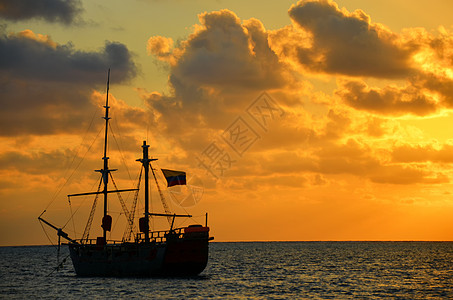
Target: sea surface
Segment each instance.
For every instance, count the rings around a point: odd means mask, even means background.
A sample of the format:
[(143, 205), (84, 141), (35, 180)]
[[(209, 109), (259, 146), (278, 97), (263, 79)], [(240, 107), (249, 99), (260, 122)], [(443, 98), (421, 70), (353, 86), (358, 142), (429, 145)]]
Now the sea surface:
[[(238, 242), (234, 243), (210, 243), (210, 258), (207, 268), (200, 276), (185, 278), (85, 278), (76, 276), (69, 257), (60, 271), (55, 271), (57, 247), (49, 246), (0, 247), (0, 299), (28, 299), (35, 298), (58, 299), (127, 299), (131, 298), (164, 299), (380, 299), (384, 298), (401, 299), (453, 299), (453, 242)], [(63, 246), (60, 256), (64, 259), (68, 254), (68, 250)]]

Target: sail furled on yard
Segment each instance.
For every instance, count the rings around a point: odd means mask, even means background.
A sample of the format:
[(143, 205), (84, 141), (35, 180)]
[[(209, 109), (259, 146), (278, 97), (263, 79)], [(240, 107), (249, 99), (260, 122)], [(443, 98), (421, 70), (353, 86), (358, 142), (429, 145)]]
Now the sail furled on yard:
[(182, 171), (178, 171), (165, 169), (161, 169), (167, 181), (167, 187), (169, 187), (177, 185), (185, 185), (186, 183), (186, 173)]

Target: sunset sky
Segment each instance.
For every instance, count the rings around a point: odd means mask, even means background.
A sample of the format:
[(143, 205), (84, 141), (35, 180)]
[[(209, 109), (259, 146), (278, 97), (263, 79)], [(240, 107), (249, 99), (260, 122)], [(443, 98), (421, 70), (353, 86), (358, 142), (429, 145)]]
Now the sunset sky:
[[(188, 182), (204, 191), (182, 209), (168, 193), (167, 202), (177, 212), (190, 212), (202, 223), (204, 211), (209, 213), (209, 226), (216, 241), (422, 240), (453, 240), (453, 22), (451, 17), (453, 2), (448, 0), (413, 1), (403, 0), (304, 0), (300, 1), (186, 0), (68, 0), (0, 1), (0, 245), (33, 245), (50, 243), (36, 218), (47, 208), (44, 218), (66, 229), (71, 236), (80, 237), (93, 199), (66, 198), (66, 194), (95, 191), (100, 175), (92, 170), (102, 168), (102, 106), (105, 99), (107, 71), (111, 67), (110, 94), (113, 134), (109, 146), (110, 167), (120, 169), (113, 174), (120, 189), (133, 188), (140, 166), (135, 160), (141, 156), (141, 144), (146, 139), (159, 167), (186, 171)], [(116, 197), (112, 197), (111, 211), (114, 218), (123, 216), (115, 213)], [(159, 202), (153, 194), (153, 208), (161, 210)], [(99, 230), (100, 220), (94, 219), (93, 228)], [(129, 206), (133, 195), (123, 195)], [(55, 233), (47, 229), (50, 239), (55, 241)], [(75, 211), (77, 222), (69, 219)]]

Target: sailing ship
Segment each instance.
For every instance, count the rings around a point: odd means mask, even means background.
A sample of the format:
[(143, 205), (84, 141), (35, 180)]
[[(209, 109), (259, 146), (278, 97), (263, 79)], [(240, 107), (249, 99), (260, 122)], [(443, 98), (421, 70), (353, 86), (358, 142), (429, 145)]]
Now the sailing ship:
[[(204, 225), (196, 224), (178, 228), (174, 228), (175, 218), (191, 218), (191, 215), (175, 214), (170, 212), (166, 203), (156, 175), (156, 169), (152, 167), (152, 162), (158, 159), (149, 157), (149, 146), (145, 140), (142, 146), (143, 157), (136, 160), (141, 163), (144, 174), (144, 212), (138, 223), (139, 230), (133, 235), (133, 229), (137, 227), (134, 218), (139, 188), (119, 190), (116, 186), (111, 173), (117, 170), (109, 168), (109, 158), (107, 154), (107, 146), (109, 122), (109, 91), (110, 69), (108, 73), (107, 88), (104, 119), (105, 123), (103, 157), (103, 168), (95, 171), (101, 173), (101, 179), (97, 192), (80, 193), (68, 195), (68, 197), (95, 195), (95, 199), (82, 238), (78, 239), (71, 238), (68, 233), (43, 218), (44, 211), (37, 219), (56, 230), (58, 238), (58, 247), (60, 247), (61, 238), (65, 239), (76, 274), (80, 276), (188, 276), (197, 275), (205, 269), (208, 260), (209, 242), (214, 238), (209, 236), (209, 228), (207, 224), (207, 213)], [(129, 210), (119, 196), (124, 215), (127, 220), (127, 227), (122, 240), (107, 240), (107, 233), (112, 230), (112, 218), (108, 213), (108, 205), (109, 195), (113, 193), (121, 193), (135, 191), (135, 198)], [(95, 239), (89, 239), (89, 233), (93, 219), (97, 200), (99, 195), (103, 195), (103, 216), (101, 225), (103, 234)], [(155, 182), (164, 207), (165, 213), (155, 213), (150, 211), (149, 198), (150, 190), (149, 183), (150, 172)], [(168, 187), (175, 185), (186, 185), (186, 172), (161, 169), (167, 181)], [(151, 217), (164, 217), (168, 219), (170, 229), (159, 231), (150, 230), (149, 222)], [(109, 187), (110, 179), (114, 184), (114, 190)]]

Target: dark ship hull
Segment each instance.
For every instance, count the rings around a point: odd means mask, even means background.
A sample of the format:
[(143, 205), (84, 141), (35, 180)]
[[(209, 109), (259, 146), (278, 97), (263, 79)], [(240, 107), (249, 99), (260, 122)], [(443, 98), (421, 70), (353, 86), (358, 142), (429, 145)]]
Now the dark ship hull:
[(103, 244), (102, 242), (81, 244), (69, 244), (70, 255), (77, 275), (82, 276), (135, 276), (139, 277), (162, 276), (192, 276), (197, 275), (205, 269), (208, 260), (209, 238), (209, 227), (186, 227), (183, 234), (181, 229), (175, 230), (168, 232), (161, 238), (152, 240), (148, 242), (138, 240), (132, 243), (113, 243)]

